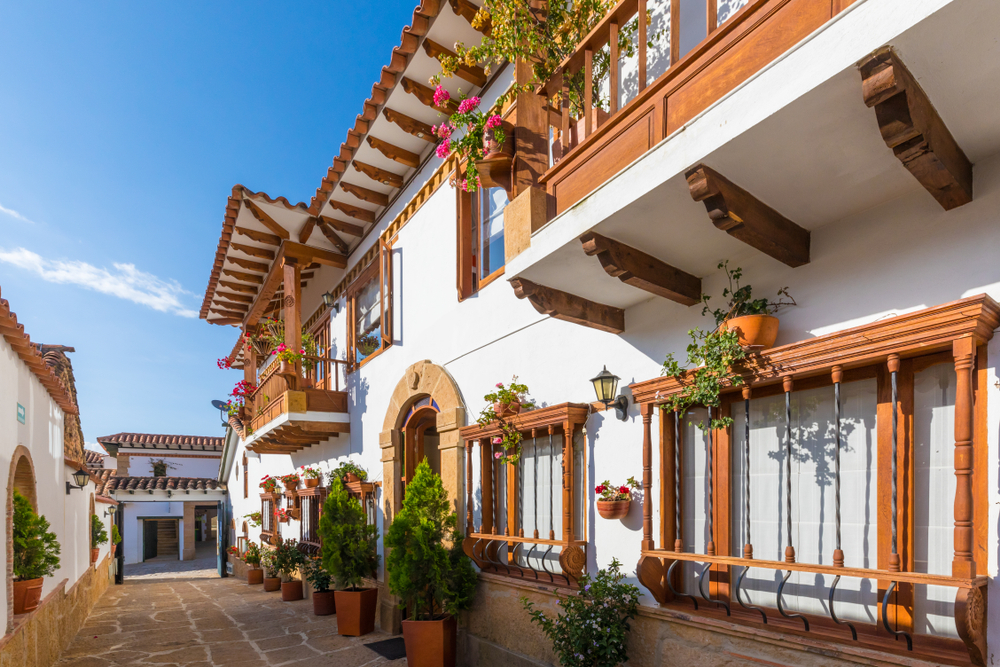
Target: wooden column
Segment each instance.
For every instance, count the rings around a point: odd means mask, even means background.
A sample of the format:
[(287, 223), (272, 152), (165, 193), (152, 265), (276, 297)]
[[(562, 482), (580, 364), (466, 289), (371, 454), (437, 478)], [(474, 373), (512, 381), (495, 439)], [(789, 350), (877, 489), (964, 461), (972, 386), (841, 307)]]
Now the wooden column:
[[(301, 283), (301, 267), (295, 259), (285, 257), (283, 271), (284, 342), (288, 348), (297, 353), (301, 348), (301, 309), (300, 305)], [(296, 379), (298, 375), (300, 364), (296, 362)]]
[[(513, 179), (513, 198), (532, 187), (539, 187), (539, 180), (548, 169), (548, 115), (546, 98), (530, 91), (518, 93), (516, 98), (517, 108), (514, 133), (514, 143), (516, 158)], [(518, 61), (515, 67), (515, 80), (518, 85), (530, 84), (533, 78), (532, 66), (530, 62)]]
[(467, 503), (466, 512), (467, 516), (466, 527), (466, 536), (474, 532), (473, 519), (473, 471), (472, 448), (472, 441), (465, 441), (466, 457), (466, 477)]
[(481, 461), (481, 499), (482, 517), (480, 532), (491, 535), (494, 529), (493, 514), (493, 468), (492, 445), (488, 438), (480, 439)]
[(582, 105), (582, 112), (584, 115), (584, 137), (578, 137), (578, 145), (582, 143), (584, 139), (590, 136), (595, 128), (593, 126), (593, 51), (590, 47), (584, 50), (584, 93)]
[(637, 38), (638, 44), (638, 90), (640, 93), (647, 87), (647, 32), (648, 28), (647, 23), (647, 0), (638, 0), (638, 14), (637, 18), (638, 24), (638, 34)]
[(572, 492), (574, 475), (573, 470), (574, 465), (573, 454), (573, 443), (574, 423), (567, 421), (562, 423), (564, 436), (563, 459), (563, 485), (562, 492), (563, 514), (563, 540), (568, 541), (574, 539), (573, 512), (573, 502)]
[(651, 486), (652, 482), (651, 423), (654, 406), (652, 403), (642, 403), (640, 409), (643, 427), (643, 539), (641, 545), (642, 550), (651, 550), (655, 548), (652, 536), (652, 507)]
[(609, 69), (609, 111), (610, 115), (614, 115), (618, 111), (619, 89), (619, 69), (618, 65), (619, 55), (618, 41), (619, 33), (619, 27), (617, 21), (612, 21), (610, 25), (609, 50), (609, 58), (610, 62)]
[(957, 479), (954, 509), (954, 557), (952, 571), (954, 577), (971, 578), (976, 576), (976, 566), (973, 555), (974, 540), (972, 479), (973, 467), (973, 397), (972, 371), (975, 360), (976, 344), (973, 338), (967, 337), (954, 340), (953, 349), (956, 376), (954, 468)]

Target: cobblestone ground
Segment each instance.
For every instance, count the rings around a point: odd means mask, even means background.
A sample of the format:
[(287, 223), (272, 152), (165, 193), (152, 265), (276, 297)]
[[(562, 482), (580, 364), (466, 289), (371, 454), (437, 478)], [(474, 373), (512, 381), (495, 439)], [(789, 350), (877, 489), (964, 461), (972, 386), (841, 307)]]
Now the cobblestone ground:
[(56, 665), (60, 667), (110, 667), (119, 665), (268, 667), (284, 665), (355, 667), (365, 665), (405, 666), (405, 659), (388, 661), (364, 645), (390, 637), (378, 631), (360, 638), (342, 637), (337, 634), (336, 616), (313, 616), (311, 600), (283, 603), (278, 592), (265, 593), (261, 586), (248, 586), (243, 579), (199, 578), (152, 578), (127, 580), (123, 586), (111, 586), (96, 606), (78, 635)]

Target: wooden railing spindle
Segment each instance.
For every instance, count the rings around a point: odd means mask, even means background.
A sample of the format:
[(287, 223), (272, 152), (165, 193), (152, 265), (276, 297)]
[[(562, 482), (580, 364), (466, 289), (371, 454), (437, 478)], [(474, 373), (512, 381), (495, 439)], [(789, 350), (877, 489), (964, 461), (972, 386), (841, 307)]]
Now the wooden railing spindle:
[(647, 22), (647, 0), (638, 0), (638, 34), (637, 38), (638, 44), (638, 91), (641, 92), (647, 87), (647, 33), (648, 29)]
[(591, 135), (593, 130), (593, 50), (589, 48), (584, 52), (584, 97), (582, 107), (582, 112), (584, 115), (584, 135), (580, 138), (580, 142)]
[(564, 69), (559, 72), (561, 96), (560, 104), (561, 108), (560, 128), (562, 151), (564, 156), (569, 149), (570, 139), (570, 118), (569, 81), (570, 73)]
[(467, 440), (465, 444), (467, 460), (466, 465), (467, 506), (467, 514), (466, 531), (467, 535), (473, 532), (473, 476), (472, 445), (473, 441)]
[(618, 109), (619, 87), (619, 69), (618, 65), (619, 57), (619, 48), (618, 44), (619, 28), (618, 23), (614, 21), (610, 23), (609, 52), (610, 57), (609, 76), (609, 85), (610, 99), (609, 103), (610, 115), (616, 113)]

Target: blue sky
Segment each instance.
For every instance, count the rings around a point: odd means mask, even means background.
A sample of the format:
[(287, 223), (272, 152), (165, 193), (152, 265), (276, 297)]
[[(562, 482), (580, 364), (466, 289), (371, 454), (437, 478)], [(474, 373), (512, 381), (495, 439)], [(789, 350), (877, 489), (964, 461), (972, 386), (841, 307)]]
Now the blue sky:
[(224, 397), (243, 373), (216, 369), (215, 360), (228, 353), (238, 336), (234, 328), (209, 325), (196, 317), (211, 268), (227, 198), (234, 183), (308, 203), (414, 10), (415, 1), (389, 0), (373, 5), (343, 2), (170, 2), (6, 2), (0, 27), (0, 295), (8, 301), (33, 341), (75, 346), (74, 363), (85, 440), (121, 431), (221, 435), (220, 421), (209, 401)]

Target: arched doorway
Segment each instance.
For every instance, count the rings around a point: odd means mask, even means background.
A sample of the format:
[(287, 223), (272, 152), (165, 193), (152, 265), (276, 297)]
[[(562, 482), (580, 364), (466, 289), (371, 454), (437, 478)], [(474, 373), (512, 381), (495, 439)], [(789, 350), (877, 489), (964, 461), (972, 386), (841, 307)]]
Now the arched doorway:
[(13, 515), (13, 494), (15, 490), (28, 499), (34, 511), (38, 511), (35, 475), (30, 451), (22, 445), (18, 445), (15, 449), (11, 461), (7, 487), (7, 507), (6, 534), (7, 538), (6, 557), (6, 588), (7, 618), (6, 633), (10, 633), (13, 629), (14, 616), (13, 611), (13, 548), (11, 538), (13, 531), (12, 519)]
[(406, 416), (403, 427), (403, 459), (401, 484), (403, 497), (405, 497), (405, 487), (412, 479), (418, 464), (425, 459), (436, 474), (441, 475), (441, 465), (440, 440), (436, 428), (436, 420), (440, 410), (435, 400), (429, 396), (416, 401), (410, 408)]

